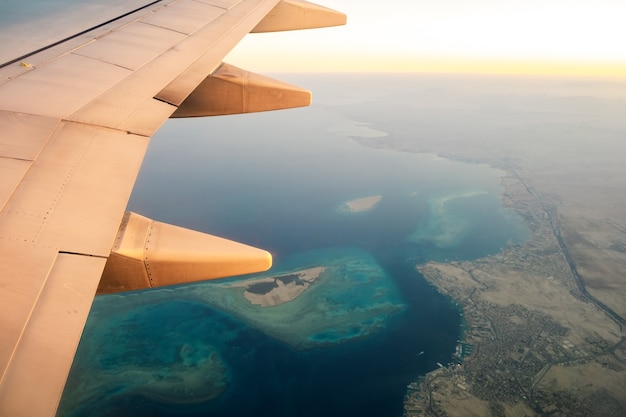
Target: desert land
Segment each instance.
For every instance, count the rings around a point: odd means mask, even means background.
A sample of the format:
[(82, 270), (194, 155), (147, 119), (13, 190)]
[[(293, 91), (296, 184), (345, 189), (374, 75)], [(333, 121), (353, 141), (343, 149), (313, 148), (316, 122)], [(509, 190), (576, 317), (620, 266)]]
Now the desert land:
[[(467, 113), (487, 126), (481, 136), (463, 140), (460, 126), (423, 135), (380, 127), (391, 133), (387, 138), (363, 138), (358, 141), (368, 146), (412, 152), (424, 152), (472, 163), (483, 163), (502, 170), (503, 205), (521, 215), (530, 232), (530, 238), (523, 245), (510, 245), (496, 255), (472, 261), (440, 263), (430, 262), (416, 267), (430, 283), (459, 304), (466, 324), (453, 360), (409, 385), (405, 400), (405, 416), (622, 416), (626, 407), (626, 224), (626, 144), (623, 140), (624, 125), (616, 122), (616, 112), (623, 110), (624, 99), (615, 95), (604, 100), (609, 104), (596, 108), (597, 100), (590, 96), (571, 96), (565, 93), (552, 101), (550, 109), (535, 109), (536, 117), (518, 130), (501, 130), (497, 121), (477, 107)], [(496, 109), (511, 119), (520, 111), (514, 102), (509, 109)], [(531, 101), (542, 94), (533, 90), (523, 100)]]

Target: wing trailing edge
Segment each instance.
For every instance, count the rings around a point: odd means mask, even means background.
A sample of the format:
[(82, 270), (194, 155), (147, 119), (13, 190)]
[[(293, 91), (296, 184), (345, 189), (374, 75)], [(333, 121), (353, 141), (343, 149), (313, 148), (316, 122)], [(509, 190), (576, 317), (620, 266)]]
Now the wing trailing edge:
[[(84, 279), (92, 274), (99, 275), (105, 265), (105, 258), (56, 252), (55, 248), (33, 247), (33, 257), (26, 262), (21, 259), (19, 250), (22, 242), (0, 242), (0, 250), (13, 264), (1, 271), (18, 284), (2, 284), (3, 313), (1, 318), (2, 342), (0, 346), (0, 375), (0, 416), (22, 417), (41, 416), (54, 416), (97, 286), (97, 280)], [(27, 291), (19, 284), (27, 280)], [(44, 274), (32, 269), (33, 264)], [(20, 299), (26, 302), (18, 305)], [(6, 296), (13, 295), (12, 300)], [(24, 315), (25, 320), (19, 320)]]
[(131, 212), (127, 212), (121, 224), (114, 246), (108, 259), (97, 292), (101, 294), (165, 286), (265, 271), (272, 266), (272, 256), (266, 251), (236, 242), (184, 228), (155, 221)]

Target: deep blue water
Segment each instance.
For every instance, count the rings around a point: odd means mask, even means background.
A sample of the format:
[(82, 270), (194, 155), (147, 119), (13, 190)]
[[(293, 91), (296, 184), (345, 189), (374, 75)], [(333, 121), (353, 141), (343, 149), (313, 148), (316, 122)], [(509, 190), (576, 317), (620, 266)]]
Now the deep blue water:
[[(462, 325), (457, 307), (427, 284), (414, 267), (428, 260), (471, 259), (495, 253), (508, 243), (522, 242), (526, 231), (517, 216), (501, 208), (501, 172), (482, 164), (469, 164), (432, 156), (369, 148), (356, 143), (351, 137), (376, 133), (362, 128), (377, 128), (376, 112), (366, 112), (354, 122), (355, 114), (372, 97), (359, 98), (355, 104), (315, 105), (306, 109), (251, 115), (168, 122), (153, 139), (128, 209), (155, 219), (230, 238), (270, 250), (274, 256), (276, 273), (351, 259), (383, 274), (381, 285), (390, 303), (404, 306), (384, 316), (383, 324), (363, 337), (359, 323), (344, 323), (343, 334), (359, 336), (336, 342), (314, 343), (305, 348), (291, 344), (289, 337), (272, 337), (272, 323), (253, 321), (197, 297), (199, 293), (224, 291), (217, 283), (195, 284), (164, 292), (147, 291), (129, 295), (99, 297), (95, 300), (60, 409), (67, 416), (242, 416), (251, 415), (294, 416), (401, 416), (406, 384), (450, 359)], [(213, 351), (221, 359), (225, 389), (211, 401), (191, 404), (165, 404), (141, 390), (142, 372), (160, 372), (167, 377), (181, 380), (173, 386), (185, 387), (184, 377), (172, 370), (183, 351), (205, 358)], [(366, 307), (373, 301), (366, 288), (334, 294), (330, 275), (326, 297), (344, 305)], [(371, 211), (350, 214), (339, 209), (346, 201), (379, 194), (383, 200)], [(341, 102), (346, 91), (326, 92), (326, 102)]]

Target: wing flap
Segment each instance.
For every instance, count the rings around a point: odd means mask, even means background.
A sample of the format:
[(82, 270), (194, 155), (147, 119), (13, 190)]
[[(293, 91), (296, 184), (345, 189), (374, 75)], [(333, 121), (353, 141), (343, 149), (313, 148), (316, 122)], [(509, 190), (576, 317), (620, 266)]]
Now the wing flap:
[[(0, 244), (0, 298), (2, 302), (3, 313), (0, 317), (0, 333), (3, 339), (0, 348), (0, 387), (4, 385), (4, 375), (24, 328), (25, 324), (28, 320), (57, 255), (56, 249), (29, 245), (16, 241), (1, 239)], [(24, 260), (22, 254), (27, 250), (29, 254), (28, 261)], [(0, 415), (9, 415), (1, 413)]]
[(36, 301), (27, 322), (17, 323), (23, 325), (21, 336), (5, 371), (0, 386), (0, 415), (15, 417), (50, 416), (54, 415), (93, 299), (106, 259), (102, 258), (63, 254), (59, 254), (53, 264), (46, 281), (36, 299), (30, 301)]
[(112, 244), (148, 143), (147, 138), (117, 131), (72, 123), (62, 122), (52, 138), (27, 173), (0, 214), (0, 237), (45, 246), (55, 247), (62, 251), (103, 256), (108, 256)]
[(2, 172), (3, 177), (0, 183), (0, 211), (7, 202), (17, 186), (28, 170), (30, 168), (31, 162), (27, 161), (8, 158), (0, 158), (0, 172)]
[(42, 148), (45, 142), (50, 136), (58, 123), (57, 119), (28, 114), (0, 111), (0, 146), (0, 157), (33, 161)]
[(117, 130), (147, 137), (151, 137), (167, 118), (175, 111), (176, 107), (164, 102), (150, 98), (144, 99), (134, 95), (134, 91), (119, 89), (96, 100), (77, 113), (69, 117), (68, 120), (89, 125), (104, 126)]
[(21, 114), (0, 111), (0, 149), (0, 171), (3, 177), (0, 183), (0, 210), (2, 210), (22, 179), (26, 174), (32, 163), (41, 150), (57, 124), (57, 120), (33, 115)]

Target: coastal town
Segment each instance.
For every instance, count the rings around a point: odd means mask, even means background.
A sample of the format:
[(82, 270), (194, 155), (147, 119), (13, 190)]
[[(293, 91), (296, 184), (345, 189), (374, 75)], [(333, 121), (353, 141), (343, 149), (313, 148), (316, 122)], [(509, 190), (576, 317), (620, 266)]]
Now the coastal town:
[(416, 267), (426, 280), (461, 306), (464, 323), (464, 332), (450, 361), (411, 383), (407, 388), (404, 405), (404, 416), (593, 416), (620, 417), (626, 408), (626, 342), (623, 316), (588, 292), (562, 234), (566, 234), (568, 225), (557, 213), (557, 202), (534, 191), (516, 171), (511, 169), (503, 180), (506, 206), (521, 215), (530, 231), (529, 240), (521, 245), (510, 245), (496, 255), (472, 261), (442, 263), (430, 262)]

